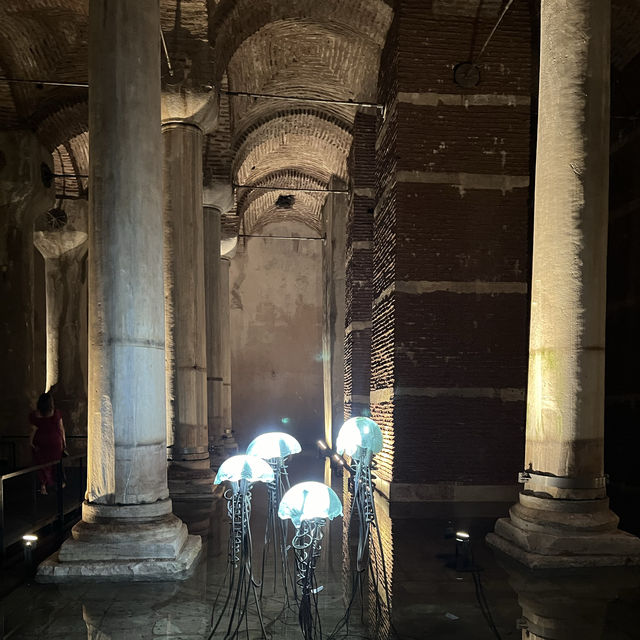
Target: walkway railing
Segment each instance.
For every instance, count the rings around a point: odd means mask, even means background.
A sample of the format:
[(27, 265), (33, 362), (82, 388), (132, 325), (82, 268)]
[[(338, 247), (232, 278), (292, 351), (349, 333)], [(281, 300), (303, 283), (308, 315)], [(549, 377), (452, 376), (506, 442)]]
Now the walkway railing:
[[(64, 457), (58, 461), (28, 467), (0, 476), (0, 550), (3, 559), (8, 547), (21, 540), (23, 535), (37, 532), (53, 523), (61, 542), (64, 532), (66, 516), (79, 508), (83, 501), (86, 485), (86, 454)], [(37, 492), (37, 471), (50, 467), (56, 467), (56, 487), (53, 493), (43, 496)]]

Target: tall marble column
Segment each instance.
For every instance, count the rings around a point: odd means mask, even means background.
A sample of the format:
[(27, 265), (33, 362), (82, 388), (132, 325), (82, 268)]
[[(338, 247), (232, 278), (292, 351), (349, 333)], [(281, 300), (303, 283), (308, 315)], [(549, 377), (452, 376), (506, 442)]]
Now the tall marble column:
[(39, 394), (44, 391), (43, 358), (37, 347), (34, 322), (37, 306), (34, 294), (34, 264), (33, 231), (35, 219), (53, 206), (55, 201), (55, 191), (52, 179), (43, 179), (46, 174), (52, 172), (53, 162), (50, 154), (41, 145), (32, 131), (0, 131), (0, 300), (0, 352), (3, 356), (3, 373), (0, 378), (0, 419), (5, 424), (16, 424), (16, 419), (23, 423)]
[(640, 540), (617, 529), (618, 518), (608, 509), (603, 464), (604, 417), (605, 292), (608, 201), (610, 2), (606, 0), (578, 0), (568, 3), (543, 0), (541, 7), (541, 53), (529, 363), (525, 465), (528, 475), (518, 503), (510, 509), (510, 519), (500, 519), (489, 541), (529, 566), (541, 567), (627, 564), (640, 561)]
[(82, 521), (73, 527), (72, 535), (56, 554), (39, 566), (38, 577), (41, 581), (85, 579), (114, 580), (148, 580), (186, 577), (201, 551), (200, 537), (188, 535), (186, 525), (173, 515), (167, 484), (166, 460), (162, 197), (162, 159), (160, 105), (160, 14), (158, 0), (89, 0), (89, 131), (90, 135), (89, 298), (88, 467), (86, 499), (82, 509)]
[(34, 244), (44, 258), (45, 266), (46, 342), (46, 390), (55, 387), (54, 392), (56, 407), (63, 412), (67, 433), (84, 432), (86, 421), (86, 297), (86, 276), (87, 232), (80, 229), (70, 229), (68, 223), (62, 230), (34, 230)]
[(222, 444), (223, 426), (222, 428), (223, 386), (222, 357), (220, 327), (220, 288), (221, 262), (220, 253), (221, 213), (216, 207), (205, 204), (203, 208), (204, 226), (205, 256), (206, 321), (207, 353), (207, 407), (208, 441), (211, 466), (216, 469), (223, 458)]
[(230, 266), (231, 260), (229, 256), (222, 256), (220, 266), (220, 321), (222, 356), (223, 388), (222, 423), (224, 436), (228, 439), (232, 434), (231, 367), (231, 344), (230, 321)]
[(203, 203), (205, 261), (206, 338), (207, 344), (207, 417), (210, 461), (212, 468), (217, 468), (224, 458), (223, 425), (223, 374), (220, 295), (221, 291), (221, 216), (233, 206), (233, 193), (230, 184), (214, 184), (204, 189)]
[(237, 243), (237, 238), (222, 241), (221, 250), (220, 301), (220, 327), (222, 358), (223, 386), (222, 422), (225, 454), (232, 454), (236, 452), (238, 447), (233, 434), (232, 419), (231, 361), (231, 337), (230, 314), (230, 268), (231, 260), (235, 254)]
[(202, 87), (190, 75), (190, 64), (185, 64), (178, 81), (177, 73), (167, 79), (162, 96), (165, 254), (164, 258), (167, 383), (167, 432), (169, 448), (169, 489), (172, 497), (191, 498), (211, 498), (214, 488), (208, 448), (204, 239), (202, 208), (202, 186), (203, 180), (202, 159), (204, 132), (213, 126), (217, 117), (217, 95), (209, 88)]

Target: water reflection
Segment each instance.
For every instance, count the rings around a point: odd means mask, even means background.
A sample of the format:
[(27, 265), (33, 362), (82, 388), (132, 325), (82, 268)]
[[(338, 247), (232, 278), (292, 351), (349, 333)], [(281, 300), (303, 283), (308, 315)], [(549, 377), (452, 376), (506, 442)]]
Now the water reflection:
[[(484, 534), (493, 529), (494, 519), (477, 517), (455, 522), (470, 532), (472, 559), (469, 567), (455, 561), (455, 540), (445, 535), (450, 526), (447, 519), (416, 517), (415, 512), (378, 510), (392, 586), (393, 620), (402, 640), (442, 639), (469, 640), (489, 640), (496, 637), (485, 618), (488, 610), (501, 640), (544, 638), (550, 640), (628, 640), (639, 637), (635, 616), (640, 608), (640, 568), (533, 572), (495, 554), (484, 543)], [(4, 626), (0, 638), (63, 640), (139, 640), (166, 638), (189, 640), (206, 640), (214, 606), (224, 580), (227, 563), (228, 519), (223, 498), (205, 502), (176, 503), (176, 510), (193, 533), (205, 535), (202, 558), (190, 579), (174, 583), (43, 585), (35, 584), (18, 588), (0, 602)], [(326, 537), (317, 579), (324, 588), (318, 596), (325, 640), (345, 612), (344, 587), (351, 583), (347, 576), (343, 582), (341, 533), (339, 521), (336, 530)], [(295, 608), (286, 611), (282, 594), (273, 592), (273, 575), (267, 566), (264, 610), (267, 627), (273, 640), (301, 640)], [(253, 502), (254, 555), (261, 557), (267, 491), (257, 488)], [(358, 621), (368, 613), (356, 602), (352, 615), (348, 638), (361, 640), (367, 636)], [(302, 470), (306, 478), (315, 461), (307, 459)], [(380, 628), (369, 630), (368, 637), (385, 637)], [(257, 620), (251, 619), (250, 629), (258, 629)], [(322, 462), (317, 460), (320, 478)], [(303, 475), (294, 471), (294, 480)]]
[(639, 637), (634, 623), (633, 628), (623, 629), (618, 617), (610, 615), (610, 607), (614, 602), (618, 602), (619, 615), (624, 615), (624, 603), (631, 605), (634, 611), (639, 603), (637, 590), (640, 583), (640, 570), (626, 567), (590, 569), (531, 571), (505, 558), (500, 558), (499, 562), (508, 574), (510, 584), (517, 594), (522, 613), (518, 626), (523, 629), (522, 637), (531, 640), (543, 639), (548, 640), (599, 640), (609, 638), (625, 638)]

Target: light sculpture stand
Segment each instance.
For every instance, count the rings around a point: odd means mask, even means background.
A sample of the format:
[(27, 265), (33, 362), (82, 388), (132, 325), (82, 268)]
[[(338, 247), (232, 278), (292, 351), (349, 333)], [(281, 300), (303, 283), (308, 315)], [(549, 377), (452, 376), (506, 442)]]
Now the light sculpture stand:
[(278, 514), (281, 519), (291, 519), (296, 529), (292, 543), (295, 555), (296, 573), (296, 580), (300, 595), (299, 604), (299, 624), (305, 640), (321, 640), (322, 636), (321, 624), (317, 609), (317, 593), (323, 588), (316, 585), (315, 574), (315, 567), (320, 554), (324, 526), (326, 522), (342, 514), (342, 505), (337, 495), (330, 487), (318, 482), (304, 482), (295, 485), (285, 493), (280, 503)]
[[(230, 574), (227, 594), (218, 618), (214, 626), (212, 613), (212, 628), (209, 638), (220, 637), (225, 640), (237, 638), (242, 622), (246, 621), (250, 595), (252, 591), (262, 631), (262, 637), (267, 637), (252, 572), (252, 549), (250, 525), (251, 501), (251, 488), (255, 482), (273, 482), (274, 476), (272, 468), (262, 459), (253, 456), (237, 455), (225, 460), (218, 470), (214, 483), (219, 484), (224, 481), (230, 484), (224, 495), (230, 520), (230, 531), (227, 574)], [(225, 614), (228, 615), (228, 625), (224, 636), (214, 636)]]
[(291, 435), (281, 432), (271, 432), (260, 435), (251, 442), (247, 449), (247, 455), (257, 456), (265, 460), (273, 470), (275, 480), (267, 483), (268, 497), (268, 505), (263, 549), (260, 594), (262, 599), (266, 554), (273, 541), (274, 561), (274, 593), (276, 589), (277, 577), (278, 554), (281, 568), (281, 576), (285, 597), (285, 605), (289, 606), (287, 579), (287, 528), (286, 521), (278, 520), (277, 513), (281, 498), (290, 487), (286, 462), (289, 456), (301, 452), (301, 447), (298, 441)]
[[(362, 585), (362, 581), (368, 569), (373, 584), (371, 590), (376, 596), (376, 611), (380, 611), (380, 592), (385, 593), (386, 607), (390, 612), (390, 604), (388, 582), (381, 538), (377, 520), (374, 496), (374, 485), (372, 476), (373, 456), (383, 449), (383, 437), (379, 426), (371, 419), (364, 417), (355, 417), (346, 421), (341, 428), (336, 439), (336, 450), (339, 455), (346, 454), (352, 459), (350, 467), (352, 479), (350, 490), (352, 495), (349, 525), (357, 518), (358, 538), (356, 561), (356, 569), (353, 581), (351, 597), (344, 617), (338, 624), (332, 635), (349, 622), (350, 611), (356, 595)], [(373, 529), (377, 534), (378, 550), (372, 554), (370, 542)], [(381, 569), (383, 585), (378, 584)]]

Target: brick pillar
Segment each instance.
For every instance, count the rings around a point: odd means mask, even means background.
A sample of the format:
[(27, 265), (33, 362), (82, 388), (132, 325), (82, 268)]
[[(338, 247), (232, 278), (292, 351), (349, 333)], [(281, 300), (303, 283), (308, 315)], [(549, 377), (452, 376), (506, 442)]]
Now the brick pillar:
[(530, 92), (530, 19), (527, 5), (512, 6), (480, 64), (480, 84), (469, 88), (459, 86), (452, 75), (459, 49), (450, 43), (471, 40), (473, 29), (490, 29), (495, 22), (497, 9), (447, 9), (450, 4), (403, 0), (398, 5), (381, 63), (379, 97), (387, 109), (377, 134), (377, 202), (374, 221), (371, 409), (387, 438), (380, 473), (392, 500), (406, 500), (408, 484), (417, 500), (441, 502), (474, 502), (482, 485), (481, 500), (506, 501), (513, 495), (515, 476), (521, 465), (524, 426), (527, 349)]
[[(353, 142), (348, 162), (352, 195), (349, 206), (346, 228), (345, 320), (344, 351), (344, 418), (369, 414), (369, 398), (371, 363), (372, 248), (373, 216), (375, 201), (375, 145), (376, 123), (375, 110), (357, 112), (354, 123)], [(349, 475), (345, 473), (343, 492), (344, 517), (343, 522), (343, 582), (347, 603), (351, 597), (355, 550), (352, 546), (356, 541), (350, 522), (351, 496), (347, 486)]]
[(361, 112), (356, 115), (354, 126), (354, 138), (349, 161), (353, 195), (351, 200), (347, 222), (347, 239), (345, 305), (345, 418), (369, 414), (369, 399), (371, 360), (372, 247), (373, 217), (375, 202), (375, 140), (376, 124), (375, 113)]
[(478, 65), (480, 82), (463, 87), (454, 80), (454, 67), (465, 60), (475, 33), (489, 34), (498, 17), (499, 3), (463, 3), (399, 0), (381, 59), (378, 100), (386, 109), (378, 120), (376, 147), (377, 200), (373, 225), (373, 286), (371, 370), (371, 416), (382, 428), (386, 446), (378, 457), (378, 487), (389, 501), (377, 508), (390, 582), (422, 578), (395, 574), (396, 567), (412, 568), (402, 516), (459, 518), (460, 514), (498, 515), (516, 494), (516, 474), (522, 465), (527, 361), (529, 177), (530, 169), (531, 20), (528, 3), (513, 3)]

